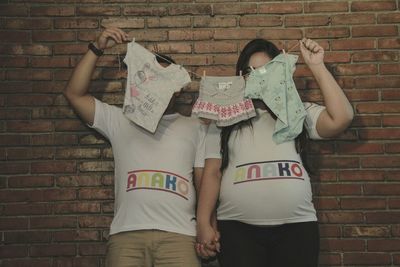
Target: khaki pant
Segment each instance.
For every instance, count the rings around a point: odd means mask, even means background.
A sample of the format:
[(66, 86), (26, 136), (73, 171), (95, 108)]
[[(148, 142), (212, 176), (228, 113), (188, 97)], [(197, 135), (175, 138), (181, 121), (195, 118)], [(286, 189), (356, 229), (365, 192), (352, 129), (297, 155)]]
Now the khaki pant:
[(200, 261), (195, 252), (195, 237), (174, 233), (157, 230), (141, 230), (139, 231), (132, 231), (115, 234), (110, 236), (107, 246), (106, 266), (109, 267), (201, 267)]

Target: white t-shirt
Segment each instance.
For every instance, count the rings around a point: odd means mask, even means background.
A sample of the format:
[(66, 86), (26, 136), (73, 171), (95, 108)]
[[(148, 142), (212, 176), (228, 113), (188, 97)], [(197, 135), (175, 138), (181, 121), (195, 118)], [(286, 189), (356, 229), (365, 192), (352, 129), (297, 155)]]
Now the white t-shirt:
[(124, 61), (128, 68), (127, 81), (124, 101), (123, 112), (128, 118), (138, 125), (153, 133), (155, 132), (159, 122), (164, 112), (167, 107), (174, 92), (178, 92), (191, 81), (189, 74), (183, 67), (175, 64), (171, 64), (166, 67), (164, 67), (159, 64), (155, 55), (134, 41), (127, 44), (127, 53)]
[[(252, 127), (245, 127), (240, 130), (233, 130), (229, 142), (229, 157), (230, 161), (222, 177), (218, 208), (217, 212), (218, 220), (234, 220), (255, 225), (276, 225), (299, 222), (316, 221), (316, 213), (312, 201), (312, 194), (309, 176), (304, 168), (300, 157), (295, 148), (295, 141), (286, 142), (278, 145), (272, 139), (275, 121), (267, 111), (257, 109), (258, 116), (252, 119)], [(220, 129), (213, 125), (209, 126), (206, 141), (206, 158), (221, 158), (220, 151)], [(310, 137), (314, 139), (321, 139), (316, 130), (316, 123), (320, 113), (326, 108), (315, 104), (305, 103), (307, 114), (305, 124)]]
[(108, 138), (112, 146), (115, 164), (115, 195), (114, 218), (111, 225), (110, 234), (126, 231), (148, 229), (155, 229), (195, 236), (196, 232), (195, 210), (196, 194), (193, 182), (193, 167), (203, 167), (204, 163), (205, 136), (207, 129), (196, 119), (182, 116), (178, 114), (164, 115), (160, 121), (157, 131), (153, 134), (136, 125), (123, 115), (121, 108), (104, 103), (95, 99), (95, 119), (92, 127)]

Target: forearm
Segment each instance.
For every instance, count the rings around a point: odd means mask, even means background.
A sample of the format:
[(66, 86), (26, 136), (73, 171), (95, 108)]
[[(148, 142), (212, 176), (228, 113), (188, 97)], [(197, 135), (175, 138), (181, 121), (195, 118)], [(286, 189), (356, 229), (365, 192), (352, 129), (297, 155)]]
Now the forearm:
[(80, 97), (86, 95), (88, 91), (91, 78), (95, 69), (98, 58), (93, 52), (89, 50), (83, 57), (78, 64), (74, 70), (72, 75), (67, 85), (64, 90), (64, 94), (68, 97)]
[(215, 176), (204, 174), (202, 180), (197, 212), (197, 222), (201, 224), (211, 224), (211, 218), (215, 215), (213, 215), (215, 210), (216, 204), (218, 198), (220, 187), (221, 178), (219, 174), (219, 176)]

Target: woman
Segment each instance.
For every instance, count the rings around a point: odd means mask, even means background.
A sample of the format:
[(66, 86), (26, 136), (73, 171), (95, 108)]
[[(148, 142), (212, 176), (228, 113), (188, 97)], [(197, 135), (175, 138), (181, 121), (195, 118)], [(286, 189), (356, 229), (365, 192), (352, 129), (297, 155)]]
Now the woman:
[[(304, 39), (299, 42), (301, 53), (319, 86), (326, 106), (308, 103), (304, 103), (304, 131), (294, 139), (286, 139), (282, 142), (276, 142), (275, 134), (277, 118), (281, 114), (276, 114), (264, 104), (268, 101), (268, 96), (253, 101), (257, 111), (256, 117), (229, 127), (219, 128), (210, 126), (207, 138), (207, 152), (197, 213), (197, 251), (203, 257), (214, 256), (221, 246), (218, 259), (222, 267), (263, 267), (267, 266), (298, 267), (313, 267), (318, 265), (319, 237), (316, 213), (312, 203), (311, 187), (304, 157), (304, 141), (307, 136), (313, 139), (329, 138), (338, 135), (348, 127), (353, 117), (353, 110), (344, 93), (323, 63), (324, 51), (319, 44), (309, 39)], [(248, 43), (241, 53), (236, 66), (236, 74), (242, 73), (245, 75), (260, 68), (264, 68), (281, 53), (272, 42), (261, 39), (257, 39)], [(217, 211), (218, 231), (213, 221), (217, 200), (219, 200)]]

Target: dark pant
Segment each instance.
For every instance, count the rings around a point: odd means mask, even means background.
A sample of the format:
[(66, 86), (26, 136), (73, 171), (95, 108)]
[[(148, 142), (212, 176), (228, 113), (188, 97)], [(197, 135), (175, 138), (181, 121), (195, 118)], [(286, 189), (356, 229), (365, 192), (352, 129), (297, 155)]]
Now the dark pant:
[(318, 222), (293, 223), (270, 227), (256, 226), (243, 223), (236, 221), (219, 221), (218, 225), (221, 236), (221, 251), (218, 256), (221, 267), (318, 267), (319, 243), (319, 237)]

